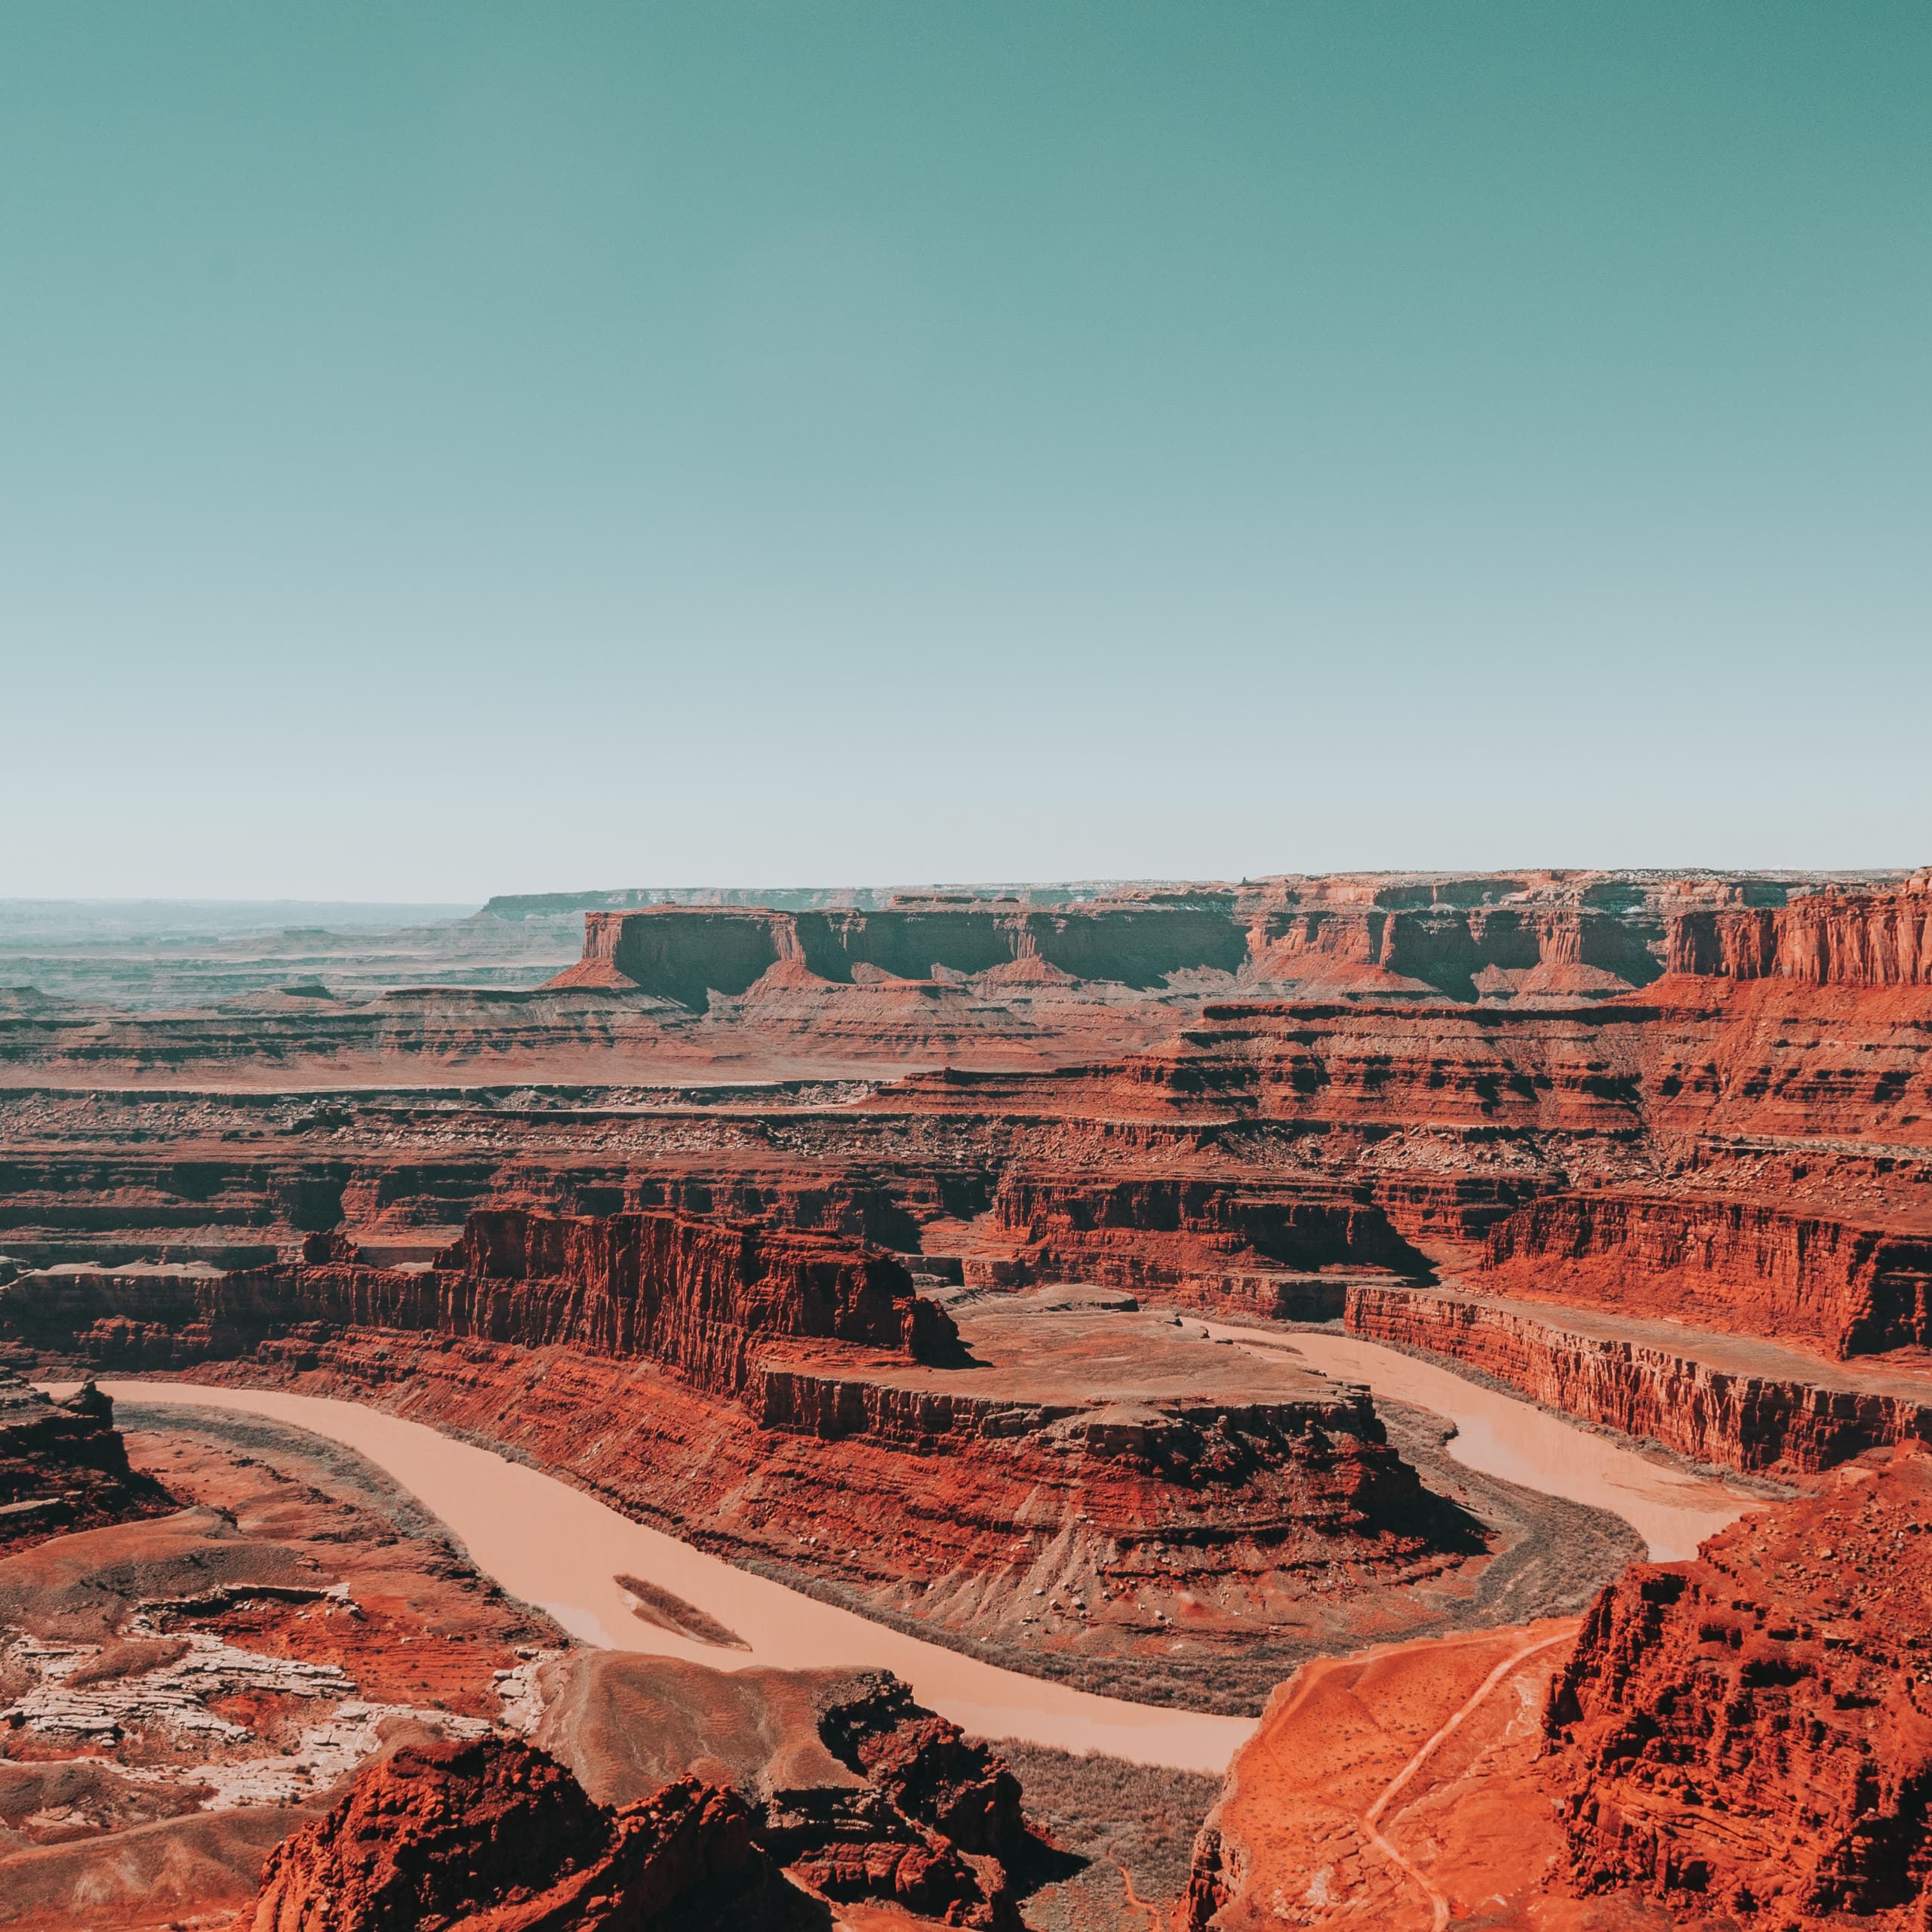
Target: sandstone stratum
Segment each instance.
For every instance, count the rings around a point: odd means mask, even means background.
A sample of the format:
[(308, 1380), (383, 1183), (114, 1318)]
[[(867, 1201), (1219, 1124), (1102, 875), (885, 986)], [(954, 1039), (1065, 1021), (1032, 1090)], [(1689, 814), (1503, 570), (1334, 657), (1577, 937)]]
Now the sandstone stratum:
[[(790, 1924), (1578, 1927), (1924, 1925), (1932, 1387), (1932, 872), (1841, 875), (1534, 871), (964, 891), (540, 894), (353, 950), (309, 941), (303, 979), (266, 986), (243, 947), (168, 960), (152, 998), (83, 955), (0, 1004), (0, 1926), (67, 1924), (112, 1855), (103, 1927)], [(485, 1564), (389, 1475), (290, 1427), (137, 1399), (142, 1381), (343, 1401), (491, 1450), (771, 1584), (1025, 1683), (1258, 1725), (1215, 1800), (1198, 1769), (1084, 1757), (954, 1722), (890, 1678), (773, 1666), (721, 1600), (704, 1607), (628, 1567), (626, 1642), (504, 1595)], [(1443, 1386), (1563, 1423), (1594, 1487), (1454, 1408)]]

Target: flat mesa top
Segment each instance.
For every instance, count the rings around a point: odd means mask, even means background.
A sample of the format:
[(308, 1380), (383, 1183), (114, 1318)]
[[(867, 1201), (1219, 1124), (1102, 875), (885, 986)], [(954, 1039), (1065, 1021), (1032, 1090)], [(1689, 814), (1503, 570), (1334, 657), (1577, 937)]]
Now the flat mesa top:
[(1075, 1287), (974, 1300), (952, 1308), (965, 1355), (957, 1366), (874, 1359), (860, 1363), (801, 1356), (797, 1365), (850, 1380), (977, 1401), (1070, 1409), (1136, 1404), (1277, 1407), (1353, 1402), (1355, 1387), (1275, 1358), (1264, 1360), (1238, 1346), (1211, 1342), (1198, 1321), (1140, 1310), (1127, 1296)]

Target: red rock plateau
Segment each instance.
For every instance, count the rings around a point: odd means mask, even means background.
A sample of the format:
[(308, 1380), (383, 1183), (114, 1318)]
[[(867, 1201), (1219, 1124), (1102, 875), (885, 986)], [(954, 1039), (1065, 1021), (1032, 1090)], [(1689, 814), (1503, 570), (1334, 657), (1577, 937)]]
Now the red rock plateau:
[(1922, 1927), (1932, 1863), (1931, 1564), (1916, 1547), (1932, 1531), (1932, 1457), (1880, 1450), (1844, 1468), (1817, 1494), (1757, 1512), (1710, 1540), (1694, 1562), (1636, 1565), (1605, 1590), (1586, 1620), (1501, 1629), (1307, 1665), (1278, 1693), (1198, 1841), (1189, 1909), (1195, 1927), (1472, 1924), (1583, 1932), (1697, 1923), (1782, 1932), (1820, 1927)]
[[(1932, 872), (1847, 877), (1568, 872), (1297, 878), (1042, 897), (804, 895), (772, 904), (589, 904), (582, 959), (545, 986), (312, 985), (173, 1009), (19, 993), (0, 1008), (0, 1355), (18, 1371), (131, 1370), (346, 1395), (497, 1442), (733, 1559), (991, 1655), (1132, 1694), (1251, 1710), (1296, 1663), (1327, 1657), (1322, 1700), (1353, 1698), (1364, 1644), (1413, 1639), (1370, 1672), (1378, 1714), (1333, 1767), (1353, 1871), (1401, 1869), (1352, 1826), (1502, 1659), (1485, 1631), (1579, 1610), (1631, 1553), (1603, 1531), (1451, 1467), (1414, 1417), (1204, 1341), (1188, 1310), (1269, 1324), (1331, 1321), (1682, 1457), (1810, 1486), (1932, 1434)], [(1793, 1840), (1776, 1872), (1675, 1838), (1643, 1868), (1641, 1832), (1572, 1836), (1586, 1782), (1601, 1817), (1648, 1816), (1602, 1764), (1584, 1776), (1598, 1678), (1577, 1678), (1567, 1743), (1518, 1721), (1559, 1645), (1516, 1663), (1376, 1816), (1466, 1835), (1453, 1856), (1538, 1925), (1618, 1926), (1684, 1912), (1844, 1913), (1906, 1912), (1874, 1892), (1809, 1890), (1830, 1860)], [(1544, 1746), (1574, 1773), (1519, 1884), (1495, 1835), (1447, 1787), (1540, 1777)], [(1583, 1640), (1632, 1645), (1645, 1598), (1612, 1597)], [(1725, 1545), (1740, 1602), (1767, 1589), (1739, 1530)], [(1436, 1915), (1433, 1894), (1392, 1882), (1374, 1910)], [(1620, 1681), (1645, 1706), (1679, 1694), (1635, 1663)]]

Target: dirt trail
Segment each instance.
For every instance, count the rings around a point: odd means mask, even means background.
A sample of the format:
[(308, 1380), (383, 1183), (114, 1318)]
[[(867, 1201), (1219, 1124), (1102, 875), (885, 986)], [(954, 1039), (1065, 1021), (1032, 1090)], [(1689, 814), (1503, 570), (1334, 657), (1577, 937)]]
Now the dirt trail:
[(1362, 1817), (1361, 1827), (1368, 1842), (1413, 1879), (1429, 1900), (1432, 1911), (1434, 1932), (1446, 1932), (1451, 1912), (1450, 1899), (1380, 1830), (1378, 1822), (1392, 1802), (1434, 1754), (1517, 1669), (1524, 1660), (1541, 1651), (1571, 1641), (1568, 1633), (1521, 1647), (1497, 1665), (1463, 1705), (1424, 1743), (1391, 1780)]

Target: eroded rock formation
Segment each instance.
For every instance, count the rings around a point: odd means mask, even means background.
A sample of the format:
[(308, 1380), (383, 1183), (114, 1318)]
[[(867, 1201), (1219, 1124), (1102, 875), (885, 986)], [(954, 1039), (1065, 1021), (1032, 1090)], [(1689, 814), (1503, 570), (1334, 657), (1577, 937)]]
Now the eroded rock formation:
[(649, 1358), (722, 1395), (743, 1392), (759, 1346), (785, 1337), (859, 1345), (916, 1356), (944, 1352), (954, 1334), (944, 1311), (917, 1295), (903, 1264), (861, 1244), (664, 1214), (565, 1218), (509, 1208), (472, 1214), (460, 1239), (426, 1270), (383, 1269), (338, 1258), (239, 1273), (145, 1277), (100, 1273), (38, 1276), (17, 1284), (0, 1316), (14, 1337), (30, 1346), (69, 1348), (82, 1359), (122, 1367), (173, 1367), (242, 1355), (267, 1339), (360, 1327), (575, 1349), (621, 1358)]
[(459, 1925), (479, 1932), (766, 1932), (813, 1923), (808, 1906), (752, 1841), (749, 1810), (734, 1794), (686, 1779), (666, 1786), (648, 1799), (615, 1813), (597, 1805), (555, 1761), (517, 1740), (495, 1738), (404, 1747), (365, 1770), (336, 1808), (278, 1844), (265, 1871), (253, 1932), (418, 1932), (418, 1928)]
[(1678, 974), (1718, 975), (1734, 979), (1791, 978), (1817, 985), (1869, 988), (1932, 984), (1932, 893), (1924, 878), (1917, 877), (1903, 891), (1876, 894), (1850, 893), (1834, 888), (1774, 909), (1737, 908), (1681, 913), (1671, 921), (1666, 955), (1668, 970)]
[(728, 1673), (661, 1658), (580, 1651), (546, 1665), (539, 1686), (546, 1709), (536, 1740), (555, 1752), (595, 1797), (617, 1807), (636, 1801), (670, 1777), (690, 1774), (731, 1785), (750, 1806), (756, 1841), (818, 1892), (839, 1900), (877, 1899), (956, 1924), (1017, 1926), (1010, 1871), (1027, 1847), (1018, 1783), (995, 1754), (914, 1702), (905, 1685), (888, 1673), (754, 1669)]
[(131, 1469), (123, 1438), (113, 1425), (112, 1403), (90, 1381), (59, 1402), (5, 1369), (0, 1369), (0, 1555), (34, 1543), (55, 1530), (90, 1527), (166, 1509), (168, 1498), (158, 1484)]
[(1876, 1447), (1932, 1441), (1932, 1383), (1917, 1374), (1858, 1377), (1835, 1371), (1791, 1349), (1730, 1344), (1719, 1335), (1694, 1337), (1667, 1324), (1604, 1319), (1582, 1309), (1513, 1303), (1482, 1297), (1375, 1284), (1352, 1284), (1346, 1292), (1346, 1324), (1367, 1338), (1446, 1358), (1487, 1374), (1544, 1406), (1663, 1446), (1698, 1462), (1800, 1475), (1821, 1471)]
[(1549, 1777), (1565, 1795), (1571, 1879), (1586, 1891), (1626, 1885), (1777, 1927), (1841, 1912), (1885, 1924), (1918, 1925), (1932, 1869), (1932, 1455), (1884, 1453), (1845, 1468), (1818, 1496), (1750, 1516), (1709, 1541), (1692, 1564), (1635, 1566), (1598, 1600), (1550, 1694), (1548, 1724), (1562, 1746)]

